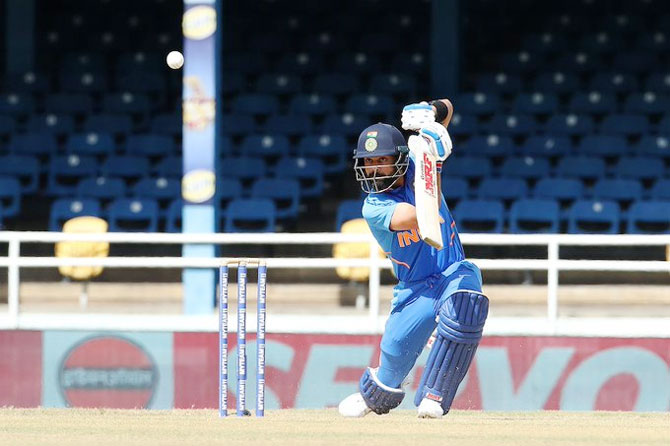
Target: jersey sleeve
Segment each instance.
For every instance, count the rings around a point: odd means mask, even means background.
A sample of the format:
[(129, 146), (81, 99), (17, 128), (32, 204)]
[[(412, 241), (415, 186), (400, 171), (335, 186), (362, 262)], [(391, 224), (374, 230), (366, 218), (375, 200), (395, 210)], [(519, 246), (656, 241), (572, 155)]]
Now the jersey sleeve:
[(397, 204), (395, 200), (369, 195), (365, 201), (362, 210), (362, 214), (373, 232), (380, 231), (385, 231), (390, 232), (390, 223)]

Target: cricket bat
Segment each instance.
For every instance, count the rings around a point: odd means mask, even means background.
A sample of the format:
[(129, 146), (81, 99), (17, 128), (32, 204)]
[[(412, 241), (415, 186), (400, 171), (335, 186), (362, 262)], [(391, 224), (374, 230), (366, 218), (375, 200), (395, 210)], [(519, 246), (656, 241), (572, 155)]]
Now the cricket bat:
[(443, 243), (440, 225), (439, 206), (440, 208), (436, 162), (436, 157), (430, 153), (430, 149), (426, 140), (419, 135), (411, 135), (408, 140), (409, 149), (414, 154), (415, 166), (415, 174), (414, 183), (417, 218), (419, 233), (425, 242), (439, 250), (443, 248)]

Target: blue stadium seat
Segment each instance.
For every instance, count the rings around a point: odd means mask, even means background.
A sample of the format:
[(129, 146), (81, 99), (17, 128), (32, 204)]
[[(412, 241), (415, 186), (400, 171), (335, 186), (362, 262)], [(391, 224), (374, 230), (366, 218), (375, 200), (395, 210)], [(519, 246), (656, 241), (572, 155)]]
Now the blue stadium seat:
[(565, 136), (543, 135), (535, 135), (526, 139), (524, 143), (520, 148), (519, 152), (523, 155), (534, 156), (539, 156), (549, 158), (555, 158), (569, 154), (573, 151), (573, 147), (569, 137)]
[(583, 184), (579, 179), (569, 178), (541, 178), (536, 184), (533, 190), (533, 197), (541, 199), (551, 199), (559, 201), (562, 204), (567, 204), (584, 197), (585, 193)]
[(509, 216), (509, 232), (514, 233), (555, 233), (559, 232), (560, 218), (560, 211), (559, 204), (556, 200), (542, 199), (521, 199), (513, 202), (510, 209)]
[(302, 82), (300, 77), (296, 75), (286, 74), (263, 74), (259, 76), (256, 85), (256, 90), (260, 93), (270, 94), (283, 96), (296, 94), (302, 92)]
[(34, 112), (35, 106), (32, 96), (28, 94), (10, 93), (0, 94), (0, 115), (8, 115), (17, 118), (22, 118)]
[(511, 138), (506, 136), (500, 136), (496, 134), (491, 134), (487, 135), (477, 135), (473, 136), (459, 146), (458, 150), (473, 156), (500, 157), (512, 154), (515, 150), (514, 144)]
[(292, 157), (285, 157), (278, 160), (275, 171), (275, 176), (279, 178), (291, 178), (299, 180), (301, 189), (300, 194), (301, 197), (312, 198), (321, 196), (323, 191), (324, 175), (324, 169), (322, 161), (314, 158)]
[(472, 115), (463, 115), (459, 113), (454, 112), (452, 119), (449, 125), (449, 131), (451, 135), (458, 136), (468, 136), (479, 132), (479, 125), (476, 117)]
[(276, 211), (276, 219), (281, 220), (294, 220), (298, 217), (300, 200), (300, 184), (298, 180), (292, 179), (268, 178), (260, 178), (253, 183), (251, 191), (251, 199), (270, 199), (274, 202)]
[(649, 115), (665, 113), (670, 109), (670, 99), (667, 95), (655, 93), (650, 91), (634, 93), (626, 97), (623, 107), (624, 113)]
[(243, 74), (252, 74), (256, 75), (264, 71), (269, 65), (265, 55), (257, 52), (253, 53), (246, 51), (227, 54), (222, 60), (222, 68), (223, 72), (235, 72)]
[(628, 213), (628, 217), (627, 232), (634, 234), (666, 234), (670, 233), (670, 201), (637, 201), (632, 204)]
[(180, 197), (172, 201), (168, 207), (166, 214), (165, 223), (165, 228), (166, 232), (173, 233), (178, 233), (182, 232), (182, 215), (183, 201)]
[(617, 100), (614, 93), (593, 91), (589, 92), (579, 92), (574, 94), (569, 102), (568, 108), (572, 113), (589, 114), (599, 114), (614, 113), (617, 108)]
[(273, 201), (269, 199), (235, 199), (230, 202), (227, 207), (225, 220), (224, 231), (228, 233), (235, 232), (274, 232), (276, 220), (276, 209)]
[(358, 136), (361, 131), (371, 124), (366, 116), (355, 115), (350, 113), (343, 113), (341, 114), (332, 114), (326, 115), (321, 126), (321, 132), (325, 134), (331, 134), (340, 135), (353, 138)]
[(23, 194), (30, 194), (36, 192), (39, 186), (40, 166), (39, 160), (35, 157), (28, 155), (6, 155), (0, 157), (0, 175), (11, 176), (15, 177), (20, 180), (21, 189)]
[(18, 178), (10, 176), (0, 176), (0, 211), (3, 217), (13, 217), (18, 215), (21, 209), (21, 201), (22, 195), (20, 182)]
[(332, 95), (343, 95), (356, 93), (360, 89), (358, 80), (354, 75), (339, 73), (329, 73), (327, 74), (321, 74), (317, 75), (314, 81), (314, 92), (321, 94)]
[(649, 123), (647, 118), (643, 115), (619, 114), (612, 114), (605, 117), (600, 126), (600, 131), (606, 134), (627, 136), (626, 137), (643, 135), (649, 132)]
[(48, 76), (44, 74), (31, 71), (12, 75), (8, 75), (4, 83), (4, 90), (21, 93), (36, 94), (41, 95), (47, 93), (50, 89), (50, 80)]
[(374, 53), (356, 52), (344, 52), (337, 55), (335, 63), (335, 68), (341, 72), (347, 73), (368, 74), (377, 73), (380, 69), (380, 61), (378, 56)]
[(372, 76), (370, 83), (370, 91), (377, 94), (382, 94), (394, 96), (410, 96), (414, 95), (416, 88), (416, 82), (413, 76), (406, 74), (377, 74)]
[(147, 157), (156, 157), (161, 156), (174, 155), (176, 151), (175, 143), (171, 137), (164, 135), (149, 133), (144, 133), (142, 134), (133, 134), (129, 135), (126, 141), (126, 145), (125, 152), (130, 155), (135, 155)]
[(91, 71), (83, 72), (74, 72), (66, 71), (61, 73), (60, 80), (61, 91), (75, 93), (101, 93), (108, 89), (108, 82), (103, 72), (95, 72)]
[[(217, 154), (221, 157), (231, 156), (237, 150), (235, 150), (237, 146), (233, 144), (232, 138), (229, 136), (221, 135), (216, 142), (217, 144)], [(180, 152), (182, 150), (177, 150)]]
[(615, 54), (612, 61), (612, 69), (625, 73), (631, 73), (636, 75), (649, 73), (655, 69), (658, 65), (659, 61), (655, 54), (647, 52), (632, 51), (634, 52), (623, 52)]
[(581, 83), (577, 75), (575, 74), (563, 72), (546, 72), (538, 75), (532, 83), (532, 87), (533, 91), (540, 91), (557, 94), (570, 93), (577, 91), (581, 88)]
[(670, 39), (666, 33), (659, 31), (655, 32), (645, 32), (639, 34), (635, 46), (638, 50), (660, 54), (670, 50)]
[(63, 156), (55, 156), (51, 158), (48, 169), (47, 184), (47, 190), (49, 194), (58, 196), (73, 195), (75, 191), (76, 185), (81, 178), (98, 175), (98, 166), (94, 157), (88, 156), (81, 156), (74, 154)]
[(593, 119), (588, 115), (579, 115), (571, 114), (565, 115), (561, 114), (557, 114), (550, 117), (545, 126), (545, 132), (555, 135), (572, 136), (579, 136), (592, 133), (594, 128)]
[(240, 136), (256, 131), (256, 124), (253, 117), (251, 115), (231, 114), (225, 114), (221, 116), (221, 131), (223, 135)]
[(625, 139), (619, 136), (599, 135), (588, 135), (583, 137), (578, 146), (576, 152), (582, 155), (606, 157), (615, 157), (624, 155), (629, 151), (629, 147)]
[(336, 112), (336, 102), (332, 96), (317, 94), (300, 94), (294, 96), (289, 103), (289, 113), (294, 114), (303, 114), (311, 116), (319, 116)]
[(621, 49), (623, 46), (622, 36), (617, 33), (599, 31), (597, 32), (592, 32), (585, 34), (583, 34), (579, 43), (579, 47), (586, 51), (599, 54), (610, 54)]
[(13, 134), (8, 145), (8, 149), (11, 154), (20, 155), (48, 155), (57, 152), (58, 146), (55, 136), (49, 133), (30, 132), (26, 133), (21, 133)]
[(620, 209), (618, 204), (613, 201), (589, 200), (577, 200), (569, 210), (568, 227), (568, 233), (605, 233), (612, 234), (619, 233), (620, 215)]
[(614, 73), (596, 73), (591, 80), (589, 87), (591, 90), (615, 93), (629, 93), (639, 90), (637, 79), (633, 75), (626, 73), (616, 72)]
[(658, 200), (670, 201), (670, 178), (660, 178), (655, 182), (650, 190), (650, 198)]
[(115, 145), (114, 140), (111, 134), (107, 133), (90, 132), (88, 133), (81, 133), (71, 134), (66, 141), (65, 148), (66, 152), (81, 155), (91, 155), (95, 156), (110, 155), (114, 153), (115, 149)]
[(243, 138), (239, 152), (245, 156), (252, 157), (262, 157), (267, 163), (271, 163), (275, 161), (280, 157), (289, 155), (290, 149), (290, 144), (288, 139), (285, 135), (277, 134), (251, 134)]
[(48, 231), (61, 231), (64, 223), (69, 219), (82, 216), (92, 216), (99, 217), (103, 214), (100, 204), (97, 200), (89, 198), (62, 198), (54, 201), (51, 206), (48, 227)]
[(498, 233), (503, 232), (504, 216), (505, 214), (502, 202), (493, 200), (474, 200), (464, 199), (458, 203), (454, 211), (454, 215), (459, 232), (466, 233)]
[(472, 179), (479, 179), (490, 176), (492, 171), (492, 164), (490, 160), (484, 157), (464, 156), (455, 156), (450, 158), (444, 163), (443, 173), (444, 175), (454, 177)]
[(181, 181), (174, 177), (146, 177), (139, 179), (133, 188), (133, 197), (152, 199), (157, 201), (162, 215), (166, 214), (167, 208), (170, 202), (176, 197), (180, 196), (181, 192)]
[(131, 117), (128, 115), (100, 114), (96, 115), (91, 115), (86, 118), (83, 125), (84, 131), (91, 132), (111, 133), (116, 136), (126, 136), (131, 133), (133, 129), (133, 125)]
[(0, 137), (8, 135), (14, 132), (16, 127), (16, 123), (13, 117), (7, 116), (0, 116)]
[(469, 197), (469, 190), (468, 181), (462, 178), (443, 176), (441, 182), (441, 187), (442, 193), (446, 201), (450, 208), (461, 200)]
[(110, 232), (158, 232), (159, 210), (158, 204), (155, 200), (135, 198), (120, 198), (111, 202), (108, 207), (108, 211), (109, 228)]
[(513, 52), (503, 53), (500, 57), (499, 66), (506, 72), (521, 74), (524, 74), (536, 71), (540, 67), (544, 66), (546, 62), (544, 54), (536, 53), (532, 54), (526, 51), (521, 51), (517, 52)]
[(501, 105), (500, 98), (495, 94), (480, 92), (473, 92), (471, 93), (463, 93), (457, 96), (455, 103), (458, 104), (459, 112), (478, 116), (494, 114), (501, 109)]
[(389, 96), (385, 96), (372, 94), (354, 94), (347, 99), (345, 103), (345, 110), (352, 113), (362, 115), (367, 115), (371, 117), (376, 116), (386, 116), (393, 112), (395, 107), (393, 99)]
[(153, 117), (150, 124), (150, 132), (152, 133), (177, 137), (181, 137), (182, 133), (183, 123), (181, 115), (178, 115), (174, 113), (167, 113), (165, 114), (159, 114)]
[(580, 51), (581, 52), (566, 54), (558, 57), (558, 59), (554, 62), (553, 66), (555, 70), (561, 72), (580, 73), (580, 74), (592, 72), (602, 67), (603, 63), (599, 55), (591, 53), (591, 54)]
[(537, 115), (553, 114), (557, 112), (559, 103), (556, 95), (551, 93), (532, 92), (534, 93), (522, 93), (517, 96), (512, 106), (512, 110), (516, 113), (522, 114)]
[(649, 157), (635, 156), (629, 157), (621, 157), (618, 162), (613, 171), (614, 175), (623, 178), (628, 178), (642, 180), (654, 180), (663, 176), (665, 168), (662, 159)]
[(579, 156), (567, 156), (560, 159), (556, 169), (556, 174), (559, 176), (569, 178), (577, 178), (585, 180), (592, 180), (605, 176), (605, 163), (603, 159), (598, 157), (590, 157), (578, 155)]
[(670, 158), (670, 137), (666, 136), (643, 136), (635, 147), (638, 154), (642, 155), (646, 155), (654, 157), (658, 157), (667, 159)]
[(48, 94), (45, 99), (45, 109), (46, 113), (83, 115), (92, 113), (94, 106), (92, 97), (88, 94), (64, 93)]
[(247, 182), (266, 176), (267, 169), (266, 164), (263, 159), (251, 157), (224, 157), (220, 163), (220, 170), (219, 172), (222, 178), (229, 178)]
[(626, 205), (635, 200), (639, 200), (642, 196), (643, 189), (642, 185), (639, 181), (631, 179), (611, 178), (604, 178), (597, 181), (594, 185), (592, 191), (592, 197), (596, 199), (616, 201), (622, 206)]
[(321, 31), (316, 33), (307, 35), (307, 36), (304, 40), (305, 49), (310, 52), (315, 52), (336, 53), (345, 50), (350, 42), (348, 42), (348, 37), (342, 34), (336, 34), (326, 31)]
[(238, 94), (244, 91), (246, 87), (247, 82), (245, 77), (242, 73), (230, 72), (223, 72), (222, 75), (222, 79), (220, 89), (221, 94), (225, 97), (232, 95)]
[(477, 189), (477, 198), (487, 200), (485, 199), (504, 200), (514, 200), (526, 197), (528, 193), (528, 187), (525, 181), (519, 178), (484, 178)]
[(132, 181), (144, 176), (150, 171), (150, 167), (149, 160), (145, 157), (129, 155), (111, 155), (104, 160), (101, 165), (100, 171), (104, 176), (118, 177)]
[(323, 72), (325, 64), (322, 55), (313, 53), (300, 52), (298, 53), (292, 53), (284, 54), (280, 59), (276, 67), (277, 72), (284, 73), (288, 73), (302, 76), (307, 75), (314, 75)]
[(344, 200), (340, 202), (337, 208), (336, 216), (335, 221), (335, 231), (340, 232), (343, 223), (350, 220), (354, 219), (363, 218), (362, 211), (363, 201), (359, 199), (350, 199), (348, 200)]
[(276, 114), (268, 117), (263, 127), (265, 132), (285, 135), (291, 137), (301, 136), (312, 132), (313, 128), (311, 119), (305, 115), (284, 115)]
[(183, 174), (183, 160), (182, 156), (178, 155), (170, 155), (162, 158), (154, 165), (152, 169), (153, 173), (159, 176), (174, 177), (181, 177)]
[[(645, 91), (658, 92), (658, 93), (669, 94), (670, 92), (670, 73), (651, 73), (647, 78), (645, 82), (644, 87)], [(667, 40), (670, 42), (670, 39)]]
[(397, 35), (397, 33), (383, 32), (376, 30), (373, 32), (361, 35), (359, 42), (359, 49), (365, 52), (374, 53), (372, 54), (387, 53), (396, 50), (401, 50), (406, 42)]
[(475, 86), (476, 90), (486, 93), (503, 94), (518, 93), (522, 88), (520, 75), (502, 72), (497, 73), (488, 73), (479, 75), (476, 77)]
[(215, 198), (221, 218), (225, 215), (226, 208), (229, 202), (235, 199), (243, 197), (243, 191), (242, 184), (239, 180), (230, 178), (223, 178), (219, 176), (216, 181), (216, 198)]
[(657, 132), (661, 134), (666, 136), (670, 135), (670, 113), (669, 115), (665, 115), (658, 124), (657, 128)]
[(428, 63), (426, 55), (420, 52), (413, 52), (409, 53), (401, 53), (394, 55), (391, 64), (391, 70), (398, 73), (419, 76), (427, 72), (427, 63)]
[(153, 73), (160, 72), (163, 68), (163, 57), (156, 53), (150, 53), (142, 51), (137, 51), (133, 52), (128, 52), (119, 54), (114, 68), (117, 74), (120, 75), (124, 73)]
[(493, 115), (493, 117), (488, 124), (488, 130), (491, 132), (514, 137), (521, 136), (527, 136), (536, 133), (538, 129), (537, 121), (532, 116), (528, 115), (504, 114)]
[(110, 177), (98, 176), (82, 178), (77, 184), (76, 189), (76, 197), (93, 198), (105, 203), (114, 199), (124, 197), (126, 194), (126, 185), (123, 179)]
[[(646, 31), (645, 26), (646, 19), (636, 15), (632, 15), (630, 12), (626, 11), (627, 12), (610, 15), (604, 18), (604, 28), (606, 31), (615, 35), (628, 35), (641, 32)], [(631, 11), (640, 12), (644, 11), (644, 4), (649, 4), (649, 1), (643, 1), (640, 6), (636, 4), (637, 8), (633, 7)]]
[(543, 158), (528, 156), (515, 156), (506, 158), (500, 169), (500, 174), (503, 176), (527, 179), (537, 179), (547, 177), (550, 172), (550, 164), (548, 160)]
[(66, 135), (74, 131), (75, 125), (73, 117), (70, 115), (45, 114), (47, 115), (33, 115), (29, 117), (26, 126), (26, 130), (30, 132), (46, 132), (58, 135)]
[[(150, 96), (152, 102), (163, 104), (165, 99), (160, 96), (166, 91), (167, 83), (162, 73), (130, 71), (130, 72), (118, 74), (116, 79), (117, 89), (120, 91), (126, 91), (139, 94), (145, 94)], [(223, 84), (227, 87), (229, 85)]]
[(305, 135), (300, 141), (298, 145), (298, 155), (305, 157), (310, 157), (319, 158), (323, 164), (325, 175), (341, 173), (346, 169), (347, 159), (350, 154), (350, 150), (344, 137), (337, 135), (322, 134), (320, 135)]
[(232, 109), (235, 113), (239, 113), (257, 116), (265, 116), (274, 114), (279, 112), (279, 101), (277, 97), (271, 94), (251, 93), (246, 94), (241, 94), (234, 98), (232, 104)]
[(566, 37), (557, 33), (545, 32), (543, 33), (533, 33), (524, 35), (522, 41), (522, 48), (530, 53), (553, 54), (563, 52), (568, 47)]
[(121, 114), (140, 115), (138, 116), (145, 119), (151, 110), (151, 103), (148, 96), (142, 93), (131, 92), (125, 91), (125, 92), (105, 94), (102, 100), (102, 110), (104, 113), (117, 114)]

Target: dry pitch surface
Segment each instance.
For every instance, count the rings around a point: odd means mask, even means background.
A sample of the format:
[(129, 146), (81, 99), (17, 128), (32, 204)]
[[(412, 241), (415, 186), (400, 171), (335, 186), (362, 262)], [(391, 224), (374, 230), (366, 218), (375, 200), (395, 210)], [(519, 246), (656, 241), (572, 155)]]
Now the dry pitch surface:
[(362, 419), (342, 419), (334, 410), (284, 410), (267, 412), (265, 419), (229, 417), (221, 420), (214, 410), (175, 410), (169, 411), (84, 409), (0, 409), (0, 445), (90, 445), (94, 446), (115, 445), (237, 445), (271, 444), (284, 445), (415, 445), (450, 444), (456, 446), (478, 445), (514, 446), (537, 445), (608, 445), (668, 445), (670, 440), (670, 413), (590, 412), (498, 412), (454, 411), (441, 420), (419, 420), (412, 411), (401, 411), (384, 416), (369, 415)]

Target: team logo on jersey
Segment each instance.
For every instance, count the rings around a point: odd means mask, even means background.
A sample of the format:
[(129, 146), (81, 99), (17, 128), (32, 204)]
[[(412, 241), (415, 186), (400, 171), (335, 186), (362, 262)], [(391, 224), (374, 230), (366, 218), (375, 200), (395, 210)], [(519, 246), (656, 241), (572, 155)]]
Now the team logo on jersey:
[[(373, 137), (369, 137), (365, 142), (364, 148), (369, 152), (370, 152), (374, 151), (378, 146), (377, 140)], [(375, 133), (376, 135), (376, 132), (372, 132), (370, 133)]]

